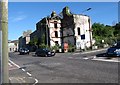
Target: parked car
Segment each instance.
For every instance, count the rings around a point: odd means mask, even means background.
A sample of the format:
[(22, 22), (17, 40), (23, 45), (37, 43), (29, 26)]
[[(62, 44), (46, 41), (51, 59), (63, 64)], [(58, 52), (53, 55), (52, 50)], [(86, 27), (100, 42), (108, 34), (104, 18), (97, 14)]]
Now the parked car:
[(22, 54), (29, 54), (29, 50), (26, 48), (20, 48), (19, 53)]
[(35, 55), (38, 56), (43, 56), (48, 57), (56, 55), (55, 54), (55, 52), (50, 50), (51, 49), (44, 48), (40, 48), (36, 50)]
[(118, 43), (113, 44), (113, 46), (107, 49), (107, 52), (106, 52), (108, 56), (120, 56), (120, 42), (116, 42)]

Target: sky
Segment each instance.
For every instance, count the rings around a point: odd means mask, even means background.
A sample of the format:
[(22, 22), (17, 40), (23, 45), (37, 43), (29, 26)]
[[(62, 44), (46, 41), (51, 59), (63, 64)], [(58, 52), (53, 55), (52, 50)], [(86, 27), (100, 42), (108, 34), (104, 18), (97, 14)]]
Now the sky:
[[(111, 26), (117, 22), (118, 22), (118, 2), (9, 2), (8, 5), (8, 39), (11, 40), (15, 40), (22, 36), (23, 31), (25, 31), (30, 30), (35, 31), (36, 27), (36, 23), (42, 19), (43, 18), (50, 15), (52, 11), (56, 11), (57, 14), (59, 14), (65, 6), (67, 6), (69, 7), (71, 12), (75, 14), (82, 14), (82, 11), (83, 13), (84, 14), (90, 16), (92, 23), (92, 24), (96, 22), (96, 23), (100, 23), (106, 25), (111, 25)], [(87, 8), (92, 8), (91, 10), (87, 11), (83, 12), (84, 10), (89, 9)]]

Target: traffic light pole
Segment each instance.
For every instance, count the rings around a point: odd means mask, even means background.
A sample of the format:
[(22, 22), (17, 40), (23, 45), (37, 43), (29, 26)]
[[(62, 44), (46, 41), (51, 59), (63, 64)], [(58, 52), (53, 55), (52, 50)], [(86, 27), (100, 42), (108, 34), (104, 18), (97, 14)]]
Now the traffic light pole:
[(8, 64), (8, 0), (3, 0), (1, 1), (0, 2), (0, 27), (2, 35), (2, 54), (1, 58), (2, 64), (1, 62), (2, 66), (1, 64), (2, 68), (1, 67), (2, 71), (1, 69), (2, 72), (2, 78), (1, 76), (2, 80), (1, 78), (2, 81), (0, 81), (4, 84), (5, 83), (9, 83), (9, 79)]

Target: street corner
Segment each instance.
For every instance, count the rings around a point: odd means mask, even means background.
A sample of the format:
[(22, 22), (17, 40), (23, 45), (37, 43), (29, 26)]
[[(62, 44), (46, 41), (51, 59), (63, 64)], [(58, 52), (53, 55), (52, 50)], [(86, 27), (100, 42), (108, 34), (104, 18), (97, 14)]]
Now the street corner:
[(26, 83), (27, 84), (28, 83), (33, 85), (34, 84), (37, 82), (35, 78), (31, 77), (9, 77), (10, 84), (19, 84), (23, 85), (21, 84)]
[(20, 69), (18, 67), (13, 64), (9, 62), (8, 65), (8, 67), (9, 71), (17, 69)]

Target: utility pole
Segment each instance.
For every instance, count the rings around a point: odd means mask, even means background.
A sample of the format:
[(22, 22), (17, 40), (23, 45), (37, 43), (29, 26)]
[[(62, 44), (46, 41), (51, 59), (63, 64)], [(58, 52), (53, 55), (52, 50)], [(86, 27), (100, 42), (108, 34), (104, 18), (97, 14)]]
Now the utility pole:
[(45, 20), (46, 18), (46, 34), (47, 38), (46, 36), (47, 43), (47, 46), (49, 46), (48, 41), (48, 21), (46, 16)]
[(8, 64), (8, 0), (4, 0), (0, 1), (0, 30), (2, 35), (1, 39), (2, 37), (2, 48), (1, 46), (2, 50), (2, 54), (1, 59), (2, 64), (1, 62), (2, 66), (1, 64), (2, 67), (1, 70), (2, 68), (1, 72), (2, 70), (2, 75), (1, 80), (2, 84), (7, 83), (9, 83), (9, 79)]

